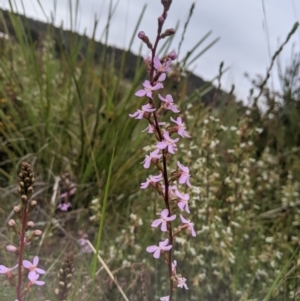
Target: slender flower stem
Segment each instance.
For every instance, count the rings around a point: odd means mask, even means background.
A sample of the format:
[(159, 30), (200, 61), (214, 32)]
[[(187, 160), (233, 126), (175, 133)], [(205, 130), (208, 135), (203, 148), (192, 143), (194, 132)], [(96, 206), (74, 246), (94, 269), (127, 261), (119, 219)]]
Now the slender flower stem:
[(20, 237), (20, 242), (18, 258), (18, 276), (17, 293), (17, 297), (18, 301), (22, 301), (21, 289), (22, 279), (23, 279), (22, 274), (22, 267), (23, 257), (25, 242), (25, 233), (27, 221), (28, 213), (27, 209), (28, 210), (26, 205), (24, 205), (22, 216), (22, 225)]
[[(169, 216), (171, 216), (171, 211), (169, 199), (169, 185), (167, 165), (167, 151), (163, 149), (163, 158), (162, 156), (163, 164), (163, 175), (165, 188), (165, 192), (164, 197), (165, 205), (169, 212)], [(156, 40), (152, 49), (151, 69), (150, 72), (150, 81), (151, 85), (154, 85), (154, 65), (153, 61), (155, 56), (158, 44), (160, 40), (160, 36), (162, 28), (162, 24), (159, 23), (157, 35)], [(168, 262), (169, 280), (170, 284), (169, 301), (172, 301), (173, 291), (172, 268), (172, 247), (168, 252)], [(157, 116), (156, 111), (153, 114), (155, 126), (159, 137), (159, 141), (163, 141), (163, 135), (162, 135)], [(173, 246), (173, 236), (172, 231), (171, 222), (168, 222), (169, 244)], [(154, 101), (150, 98), (150, 103), (154, 108), (156, 107)]]

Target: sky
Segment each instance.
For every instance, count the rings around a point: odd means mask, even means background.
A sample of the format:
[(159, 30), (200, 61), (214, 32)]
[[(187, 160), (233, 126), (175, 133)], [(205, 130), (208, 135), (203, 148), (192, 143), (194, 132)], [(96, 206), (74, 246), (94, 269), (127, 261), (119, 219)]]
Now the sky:
[[(191, 5), (195, 3), (194, 13), (187, 29), (181, 52), (180, 59), (208, 32), (213, 31), (200, 47), (199, 52), (215, 39), (220, 38), (218, 42), (191, 65), (190, 69), (205, 80), (212, 80), (218, 73), (220, 63), (224, 61), (224, 66), (230, 68), (222, 78), (222, 88), (229, 91), (232, 85), (235, 84), (235, 94), (246, 102), (251, 84), (244, 74), (248, 72), (250, 79), (255, 79), (257, 75), (265, 76), (273, 54), (284, 41), (295, 23), (300, 17), (300, 0), (173, 0), (164, 28), (174, 28), (179, 20), (179, 27), (174, 38), (172, 48), (177, 49), (183, 29), (184, 24), (188, 16)], [(157, 18), (162, 14), (162, 6), (159, 0), (112, 0), (113, 6), (116, 5), (116, 9), (112, 19), (108, 41), (110, 45), (122, 48), (128, 47), (131, 37), (144, 5), (147, 4), (147, 8), (139, 28), (147, 34), (152, 41), (155, 37), (157, 26)], [(12, 0), (19, 13), (25, 12), (27, 16), (44, 21), (51, 20), (51, 16), (55, 15), (54, 23), (59, 26), (63, 21), (63, 28), (70, 29), (70, 4), (75, 9), (76, 0), (40, 0), (41, 8), (36, 0), (23, 0), (23, 9), (20, 0)], [(79, 4), (77, 24), (72, 27), (82, 34), (86, 29), (87, 36), (91, 34), (96, 15), (99, 20), (98, 30), (95, 38), (100, 41), (107, 19), (111, 0), (82, 0)], [(283, 69), (289, 64), (292, 52), (296, 53), (300, 52), (300, 29), (298, 29), (280, 55), (279, 61)], [(280, 91), (280, 83), (276, 63), (269, 86)], [(142, 42), (135, 37), (132, 49), (137, 54)], [(0, 7), (9, 9), (8, 0), (0, 0)], [(144, 46), (143, 55), (148, 54), (148, 50)]]

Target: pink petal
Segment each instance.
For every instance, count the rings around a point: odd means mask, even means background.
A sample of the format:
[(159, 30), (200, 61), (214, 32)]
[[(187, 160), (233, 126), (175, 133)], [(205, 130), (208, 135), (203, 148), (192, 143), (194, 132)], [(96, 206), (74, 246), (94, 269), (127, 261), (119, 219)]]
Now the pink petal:
[(162, 220), (161, 219), (157, 219), (152, 222), (151, 227), (158, 227), (162, 222)]
[(171, 216), (166, 218), (167, 221), (172, 221), (176, 219), (176, 215), (175, 214)]
[(153, 257), (157, 259), (160, 257), (160, 250), (158, 247), (157, 250), (154, 252)]
[(166, 79), (166, 75), (167, 74), (163, 73), (159, 76), (158, 81), (160, 82), (164, 81)]
[(150, 246), (146, 248), (146, 251), (150, 253), (156, 252), (155, 251), (159, 248), (156, 246)]
[(39, 257), (37, 256), (35, 256), (33, 260), (33, 265), (36, 266), (37, 266), (39, 261)]
[(163, 88), (163, 85), (161, 83), (157, 83), (152, 89), (153, 90), (157, 90)]
[(45, 274), (46, 273), (43, 269), (37, 268), (35, 269), (38, 274)]
[(168, 217), (169, 211), (168, 209), (164, 209), (163, 211), (162, 209), (161, 216), (164, 218)]
[(31, 262), (27, 260), (23, 260), (23, 266), (28, 269), (30, 269), (32, 267), (32, 263)]
[(186, 205), (182, 202), (180, 202), (179, 201), (178, 206), (183, 212), (185, 206)]
[(150, 167), (151, 159), (152, 158), (149, 158), (145, 159), (143, 167), (146, 169), (148, 169)]
[(157, 143), (156, 147), (160, 149), (164, 149), (169, 145), (164, 141), (159, 142)]
[(163, 232), (167, 232), (167, 226), (166, 222), (162, 222), (161, 227), (161, 231)]
[(163, 250), (167, 251), (171, 249), (172, 247), (172, 245), (170, 245), (168, 246), (162, 247)]
[(184, 184), (187, 180), (188, 176), (184, 174), (182, 174), (179, 179), (179, 183), (182, 184)]
[(153, 60), (154, 66), (155, 69), (158, 70), (160, 69), (162, 65), (159, 58), (157, 57), (159, 56), (155, 56)]
[(135, 95), (136, 96), (141, 97), (145, 96), (147, 92), (144, 90), (140, 90), (136, 92)]

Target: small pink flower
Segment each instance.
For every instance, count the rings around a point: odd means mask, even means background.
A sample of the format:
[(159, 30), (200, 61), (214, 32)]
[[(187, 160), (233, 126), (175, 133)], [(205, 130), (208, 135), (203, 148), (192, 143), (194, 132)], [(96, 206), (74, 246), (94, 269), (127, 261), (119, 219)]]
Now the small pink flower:
[(146, 157), (144, 161), (143, 160), (144, 165), (143, 165), (146, 169), (150, 167), (151, 162), (154, 162), (162, 157), (162, 154), (158, 154), (160, 150), (156, 149), (155, 151), (151, 152), (150, 151), (150, 155), (146, 155)]
[(63, 202), (65, 203), (61, 203), (57, 205), (56, 209), (61, 210), (59, 211), (63, 211), (65, 212), (72, 208), (72, 204), (69, 202)]
[(160, 253), (162, 250), (165, 251), (169, 251), (172, 247), (172, 245), (168, 245), (169, 239), (168, 241), (168, 237), (167, 239), (161, 242), (159, 242), (159, 246), (155, 246), (155, 245), (147, 247), (147, 252), (151, 253), (155, 253), (153, 255), (153, 257), (156, 258), (156, 259), (160, 257)]
[(157, 148), (162, 149), (163, 149), (167, 148), (169, 153), (174, 154), (177, 149), (176, 142), (180, 141), (179, 140), (179, 138), (173, 139), (170, 138), (169, 133), (168, 131), (165, 131), (163, 135), (163, 136), (165, 140), (162, 141), (157, 143)]
[(177, 164), (177, 166), (181, 169), (179, 181), (180, 184), (184, 184), (185, 182), (190, 188), (192, 185), (190, 183), (189, 177), (190, 178), (189, 168), (183, 165), (178, 161)]
[(77, 241), (81, 247), (81, 251), (84, 253), (91, 253), (93, 252), (89, 245), (87, 241), (88, 239), (88, 234), (87, 234), (82, 231), (79, 232), (79, 233), (81, 236), (81, 238), (77, 240)]
[(157, 71), (161, 73), (168, 72), (172, 69), (170, 67), (171, 63), (171, 60), (169, 60), (163, 64), (161, 62), (158, 56), (155, 56), (153, 60), (154, 66), (154, 67)]
[(183, 229), (186, 228), (190, 230), (192, 234), (193, 237), (197, 236), (196, 235), (196, 233), (194, 229), (194, 223), (190, 222), (190, 220), (185, 219), (180, 213), (180, 216), (181, 220), (184, 225), (180, 227)]
[(159, 182), (162, 178), (163, 177), (162, 174), (158, 174), (160, 175), (152, 176), (150, 174), (149, 178), (147, 178), (146, 182), (141, 183), (141, 189), (145, 189), (150, 185), (148, 184), (155, 185), (153, 184)]
[(185, 126), (183, 122), (182, 123), (182, 119), (181, 117), (177, 117), (177, 120), (174, 120), (171, 116), (171, 120), (178, 125), (176, 126), (175, 127), (178, 133), (178, 135), (182, 136), (183, 138), (187, 137), (188, 138), (192, 137), (185, 131)]
[(169, 296), (164, 296), (166, 297), (162, 297), (161, 296), (160, 301), (169, 301)]
[(163, 209), (160, 214), (160, 218), (153, 221), (151, 225), (151, 227), (158, 227), (161, 223), (161, 231), (165, 232), (169, 231), (167, 229), (167, 222), (172, 221), (176, 218), (176, 215), (171, 215), (173, 216), (168, 217), (169, 213), (169, 210), (167, 209)]
[(33, 271), (28, 274), (28, 278), (30, 281), (30, 285), (34, 285), (35, 284), (39, 286), (41, 286), (45, 284), (45, 282), (43, 281), (36, 280), (38, 279), (40, 275)]
[(177, 190), (175, 193), (176, 195), (179, 199), (178, 204), (178, 206), (182, 212), (184, 210), (188, 213), (190, 213), (188, 202), (190, 197), (189, 194), (182, 194)]
[[(175, 193), (177, 189), (176, 185), (173, 185), (169, 186), (169, 188), (168, 195), (170, 199), (176, 199), (177, 197), (175, 194)], [(166, 185), (162, 184), (162, 188), (164, 193), (165, 193), (165, 186)]]
[(177, 280), (177, 287), (182, 288), (188, 289), (186, 282), (187, 279), (182, 277), (178, 277)]
[(131, 117), (137, 119), (142, 119), (144, 115), (146, 112), (151, 113), (156, 110), (149, 104), (147, 104), (142, 106), (142, 110), (140, 110), (138, 109), (135, 113), (131, 114), (128, 115)]
[(16, 265), (12, 268), (8, 268), (3, 265), (0, 265), (0, 274), (4, 274), (8, 277), (12, 276), (11, 275), (11, 271), (15, 269), (17, 266), (18, 268), (18, 264)]
[(152, 91), (154, 91), (163, 88), (163, 85), (160, 83), (155, 84), (157, 85), (152, 86), (149, 80), (145, 80), (143, 84), (144, 88), (136, 92), (135, 95), (139, 97), (147, 96), (148, 98), (152, 98)]
[(166, 109), (170, 110), (175, 113), (176, 113), (180, 112), (176, 106), (175, 107), (174, 102), (172, 96), (169, 94), (168, 93), (164, 99), (159, 93), (158, 96), (159, 97), (161, 101), (165, 102), (165, 105), (164, 105)]
[(45, 274), (45, 271), (43, 269), (37, 268), (37, 266), (39, 261), (39, 257), (37, 256), (36, 255), (33, 259), (33, 263), (27, 260), (23, 260), (23, 266), (27, 269), (29, 270), (29, 274), (28, 278), (31, 274)]

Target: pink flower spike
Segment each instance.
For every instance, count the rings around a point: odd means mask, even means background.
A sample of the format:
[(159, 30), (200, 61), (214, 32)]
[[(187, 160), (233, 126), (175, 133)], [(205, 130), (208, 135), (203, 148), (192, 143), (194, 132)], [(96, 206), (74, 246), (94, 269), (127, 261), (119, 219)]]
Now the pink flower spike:
[(146, 169), (150, 167), (151, 162), (155, 162), (153, 161), (160, 159), (162, 156), (162, 154), (157, 154), (159, 153), (159, 149), (154, 150), (156, 151), (150, 152), (150, 155), (146, 155), (146, 157), (144, 161), (143, 160), (144, 165), (143, 165)]
[(11, 271), (15, 269), (17, 266), (18, 268), (18, 264), (12, 268), (8, 268), (3, 265), (0, 265), (0, 274), (4, 274), (8, 277), (12, 276), (11, 275)]
[(165, 105), (164, 105), (166, 109), (170, 110), (175, 113), (179, 113), (180, 112), (176, 106), (175, 107), (174, 102), (172, 96), (169, 94), (166, 95), (166, 98), (164, 98), (159, 94), (158, 93), (159, 99), (164, 102), (165, 102)]
[(186, 282), (187, 279), (182, 277), (178, 277), (177, 280), (177, 287), (182, 288), (188, 289)]
[(33, 263), (31, 263), (31, 262), (27, 260), (23, 260), (23, 266), (27, 269), (29, 270), (29, 275), (34, 273), (37, 274), (35, 273), (41, 274), (45, 274), (45, 271), (43, 269), (37, 268), (38, 263), (39, 261), (39, 257), (37, 256), (36, 255), (33, 259)]
[(171, 120), (178, 125), (176, 126), (175, 127), (178, 133), (178, 135), (182, 136), (183, 138), (187, 137), (188, 138), (192, 137), (185, 131), (185, 126), (183, 122), (182, 123), (182, 119), (181, 117), (177, 117), (177, 120), (174, 120), (171, 116)]
[(163, 177), (162, 174), (158, 174), (160, 175), (152, 176), (150, 174), (149, 178), (147, 178), (146, 182), (141, 183), (141, 187), (139, 188), (144, 189), (148, 188), (149, 184), (153, 185), (154, 187), (154, 183), (155, 183), (159, 182), (162, 178)]
[(39, 278), (39, 274), (38, 274), (33, 271), (33, 272), (28, 274), (28, 279), (30, 280), (30, 284), (32, 285), (37, 284), (35, 285), (41, 286), (45, 284), (45, 282), (43, 281), (36, 280)]
[(189, 168), (185, 166), (183, 166), (178, 160), (177, 165), (180, 169), (181, 169), (179, 181), (180, 184), (184, 184), (185, 182), (190, 188), (192, 185), (190, 183), (189, 177), (190, 178)]
[(182, 194), (177, 190), (175, 193), (176, 195), (179, 199), (178, 204), (178, 206), (182, 212), (184, 210), (188, 213), (190, 213), (188, 202), (190, 197), (189, 194)]
[(184, 225), (180, 227), (185, 228), (186, 228), (190, 230), (192, 234), (193, 237), (197, 236), (196, 235), (196, 233), (194, 229), (194, 223), (190, 222), (190, 220), (185, 219), (180, 213), (180, 216), (181, 220)]
[(164, 296), (166, 297), (162, 297), (161, 296), (160, 301), (169, 301), (169, 296)]
[(163, 136), (165, 140), (162, 141), (157, 143), (156, 147), (160, 149), (164, 149), (167, 148), (169, 153), (174, 154), (177, 149), (176, 142), (180, 141), (179, 140), (179, 138), (173, 139), (170, 138), (169, 133), (168, 131), (165, 131), (163, 135)]
[(131, 114), (128, 115), (131, 117), (137, 119), (142, 119), (144, 115), (146, 112), (151, 113), (156, 110), (149, 104), (147, 104), (142, 106), (142, 110), (140, 110), (138, 109), (135, 113)]
[(155, 246), (155, 245), (147, 247), (146, 251), (150, 253), (154, 253), (153, 256), (154, 258), (158, 259), (160, 257), (160, 253), (162, 250), (167, 251), (169, 251), (172, 247), (172, 245), (167, 246), (169, 241), (167, 237), (167, 239), (161, 242), (159, 242), (159, 246)]
[(163, 85), (160, 83), (158, 83), (154, 86), (152, 86), (149, 80), (147, 80), (143, 82), (144, 89), (140, 90), (135, 93), (136, 96), (140, 97), (147, 96), (148, 98), (152, 98), (152, 91), (157, 90), (163, 88)]
[(167, 232), (167, 222), (172, 221), (176, 218), (176, 215), (171, 215), (173, 216), (168, 217), (169, 213), (169, 210), (167, 209), (163, 209), (160, 214), (160, 218), (153, 221), (151, 225), (151, 227), (158, 227), (161, 223), (161, 231), (163, 232)]
[(163, 64), (161, 62), (158, 56), (155, 56), (153, 60), (154, 66), (154, 67), (157, 71), (161, 73), (168, 72), (172, 69), (170, 67), (171, 63), (171, 60), (169, 60)]

